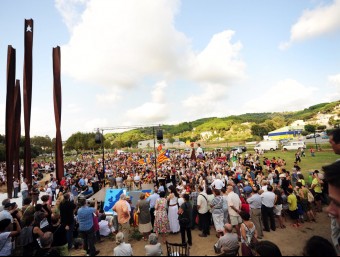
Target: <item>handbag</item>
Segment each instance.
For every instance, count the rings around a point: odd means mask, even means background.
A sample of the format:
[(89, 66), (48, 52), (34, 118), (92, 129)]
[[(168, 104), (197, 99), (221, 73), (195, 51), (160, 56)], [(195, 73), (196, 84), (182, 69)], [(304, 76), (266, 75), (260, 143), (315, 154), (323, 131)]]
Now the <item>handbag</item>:
[(307, 195), (308, 201), (309, 203), (313, 203), (314, 201), (314, 197), (311, 191), (308, 190), (308, 194)]

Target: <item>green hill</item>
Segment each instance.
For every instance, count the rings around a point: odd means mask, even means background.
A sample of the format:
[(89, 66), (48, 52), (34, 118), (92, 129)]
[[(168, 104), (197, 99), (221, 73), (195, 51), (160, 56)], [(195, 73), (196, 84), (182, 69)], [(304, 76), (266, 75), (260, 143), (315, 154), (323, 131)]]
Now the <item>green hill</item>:
[[(267, 135), (271, 131), (288, 125), (297, 120), (309, 121), (315, 119), (317, 114), (332, 114), (335, 118), (330, 119), (329, 126), (339, 126), (340, 109), (340, 101), (329, 103), (324, 103), (312, 106), (303, 110), (294, 112), (272, 113), (249, 113), (237, 116), (235, 115), (222, 118), (213, 117), (209, 118), (205, 118), (193, 121), (185, 122), (175, 125), (162, 125), (161, 128), (164, 133), (164, 138), (169, 139), (171, 143), (177, 139), (185, 142), (188, 140), (196, 142), (198, 141), (213, 142), (231, 142), (261, 140), (263, 135)], [(105, 135), (105, 148), (137, 147), (139, 141), (153, 139), (153, 128), (142, 128), (136, 129), (122, 133), (110, 133)], [(76, 145), (73, 134), (66, 142), (67, 147), (70, 151)], [(79, 138), (79, 133), (76, 134)]]

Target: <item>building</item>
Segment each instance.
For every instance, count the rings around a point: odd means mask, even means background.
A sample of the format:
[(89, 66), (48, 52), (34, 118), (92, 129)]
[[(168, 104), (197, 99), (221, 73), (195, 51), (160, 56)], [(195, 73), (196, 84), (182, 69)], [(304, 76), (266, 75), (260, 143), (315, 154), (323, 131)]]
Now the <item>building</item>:
[(297, 129), (293, 127), (289, 126), (285, 126), (287, 127), (284, 127), (274, 131), (268, 133), (268, 136), (269, 140), (276, 140), (276, 141), (284, 139), (297, 138), (301, 136), (302, 132), (305, 129)]
[[(163, 142), (164, 142), (163, 144), (164, 148), (185, 148), (186, 146), (186, 144), (184, 142), (177, 140), (173, 143), (169, 143), (169, 139), (164, 139)], [(154, 146), (154, 141), (153, 139), (151, 140), (140, 141), (138, 144), (138, 148), (140, 149), (153, 148)], [(159, 144), (156, 140), (156, 147), (160, 146), (159, 145)]]

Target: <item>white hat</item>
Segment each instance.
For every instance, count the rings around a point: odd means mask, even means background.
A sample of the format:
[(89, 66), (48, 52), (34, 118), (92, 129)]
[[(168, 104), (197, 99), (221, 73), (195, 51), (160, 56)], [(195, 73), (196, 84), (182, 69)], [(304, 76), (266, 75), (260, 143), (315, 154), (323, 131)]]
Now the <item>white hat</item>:
[(286, 178), (286, 174), (280, 174), (279, 177), (282, 178)]

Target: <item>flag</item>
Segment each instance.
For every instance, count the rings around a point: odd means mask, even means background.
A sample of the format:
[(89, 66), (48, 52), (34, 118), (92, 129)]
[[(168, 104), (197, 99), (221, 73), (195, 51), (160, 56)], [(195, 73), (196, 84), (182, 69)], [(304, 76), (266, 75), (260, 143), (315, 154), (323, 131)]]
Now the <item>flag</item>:
[(145, 161), (142, 157), (139, 161), (140, 166), (141, 165), (145, 165)]
[(170, 151), (168, 150), (164, 151), (160, 151), (162, 152), (158, 155), (157, 160), (158, 163), (162, 163), (167, 161), (170, 160)]
[(162, 144), (160, 144), (157, 149), (159, 152), (162, 150)]

